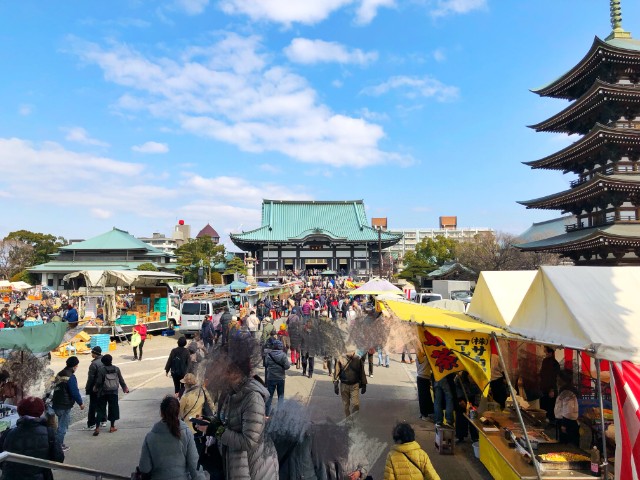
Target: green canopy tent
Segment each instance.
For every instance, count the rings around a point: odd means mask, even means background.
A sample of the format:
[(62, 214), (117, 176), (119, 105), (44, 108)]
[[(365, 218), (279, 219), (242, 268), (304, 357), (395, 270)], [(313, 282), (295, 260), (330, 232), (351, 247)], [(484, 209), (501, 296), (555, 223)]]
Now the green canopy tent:
[(40, 353), (49, 352), (57, 348), (62, 341), (68, 326), (67, 322), (52, 322), (52, 323), (16, 329), (0, 329), (0, 349), (13, 350), (25, 350), (34, 353)]

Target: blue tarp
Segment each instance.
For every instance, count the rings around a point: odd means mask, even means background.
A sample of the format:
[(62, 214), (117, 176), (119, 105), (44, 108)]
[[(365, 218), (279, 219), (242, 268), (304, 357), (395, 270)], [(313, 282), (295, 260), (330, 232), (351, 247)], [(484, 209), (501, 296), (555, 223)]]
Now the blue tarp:
[(248, 285), (247, 283), (237, 280), (236, 280), (229, 285), (229, 289), (232, 290), (244, 290)]
[(257, 286), (262, 287), (270, 287), (272, 286), (267, 283), (259, 281), (257, 284)]

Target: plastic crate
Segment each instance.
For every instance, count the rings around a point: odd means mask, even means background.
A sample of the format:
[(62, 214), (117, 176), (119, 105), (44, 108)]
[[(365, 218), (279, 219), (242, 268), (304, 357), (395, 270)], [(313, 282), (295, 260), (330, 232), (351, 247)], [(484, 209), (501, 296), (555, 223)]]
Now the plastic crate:
[(175, 335), (175, 331), (172, 329), (168, 329), (170, 330), (163, 330), (161, 334), (163, 336), (173, 336)]
[(137, 319), (135, 316), (131, 318), (125, 318), (121, 317), (118, 319), (116, 319), (115, 324), (118, 325), (136, 325), (137, 323)]
[(97, 334), (92, 336), (90, 341), (88, 345), (92, 348), (96, 346), (100, 346), (103, 350), (108, 350), (109, 345), (110, 341), (110, 335), (106, 334)]

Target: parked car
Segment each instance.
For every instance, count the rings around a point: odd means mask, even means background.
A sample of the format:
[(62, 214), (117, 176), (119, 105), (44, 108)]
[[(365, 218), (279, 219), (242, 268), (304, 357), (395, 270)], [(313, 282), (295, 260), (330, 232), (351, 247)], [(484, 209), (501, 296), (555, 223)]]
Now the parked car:
[(43, 284), (42, 289), (42, 293), (44, 297), (55, 297), (59, 294), (58, 293), (54, 288)]
[(417, 293), (414, 299), (415, 302), (421, 304), (426, 304), (430, 302), (443, 299), (442, 295), (438, 294), (430, 293)]
[(183, 301), (181, 308), (180, 323), (180, 331), (186, 335), (193, 334), (200, 331), (203, 322), (205, 318), (211, 319), (216, 310), (223, 308), (227, 305), (232, 315), (236, 315), (237, 311), (232, 302), (230, 297), (214, 300), (189, 300)]

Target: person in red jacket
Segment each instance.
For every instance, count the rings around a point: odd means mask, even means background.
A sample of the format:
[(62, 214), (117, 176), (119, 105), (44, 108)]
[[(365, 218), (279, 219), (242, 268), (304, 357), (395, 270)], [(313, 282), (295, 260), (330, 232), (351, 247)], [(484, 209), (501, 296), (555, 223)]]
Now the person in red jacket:
[[(138, 324), (134, 326), (133, 330), (139, 333), (141, 340), (139, 345), (133, 347), (134, 358), (140, 361), (142, 360), (143, 348), (147, 335), (147, 329), (146, 325), (142, 324)], [(137, 353), (139, 348), (139, 354)]]

